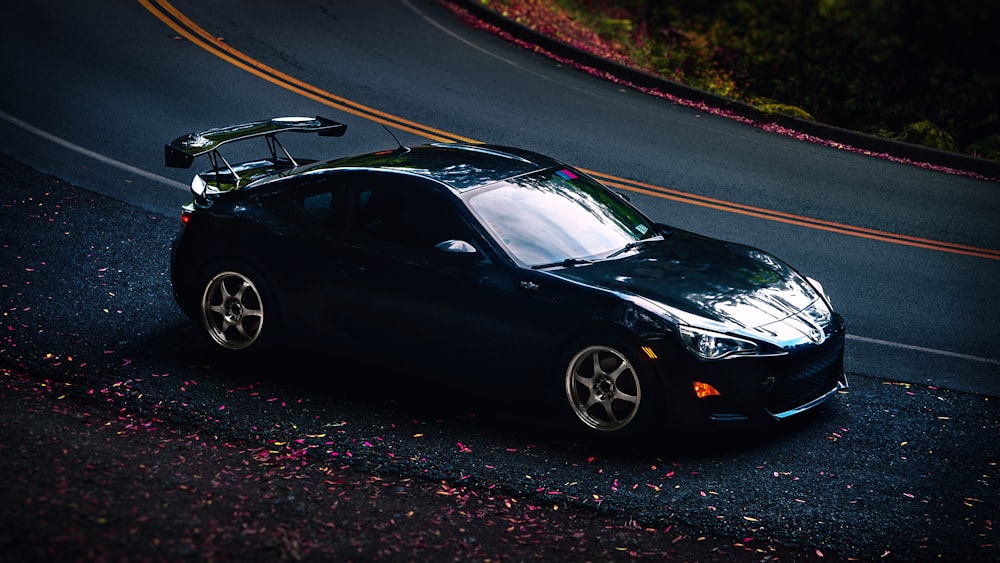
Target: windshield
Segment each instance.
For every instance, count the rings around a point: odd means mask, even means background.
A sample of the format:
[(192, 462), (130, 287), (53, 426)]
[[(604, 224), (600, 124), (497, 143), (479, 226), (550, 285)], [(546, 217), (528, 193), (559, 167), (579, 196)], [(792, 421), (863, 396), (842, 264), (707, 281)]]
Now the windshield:
[(499, 182), (481, 190), (470, 197), (468, 204), (496, 239), (517, 260), (530, 267), (608, 257), (637, 241), (655, 236), (653, 224), (620, 197), (577, 171), (569, 168), (543, 171)]

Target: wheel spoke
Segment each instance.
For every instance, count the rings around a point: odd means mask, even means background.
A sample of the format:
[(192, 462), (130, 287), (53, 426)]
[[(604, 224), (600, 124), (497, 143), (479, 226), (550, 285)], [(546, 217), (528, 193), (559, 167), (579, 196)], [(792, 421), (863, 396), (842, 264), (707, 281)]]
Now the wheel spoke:
[(217, 284), (216, 288), (223, 303), (228, 299), (232, 297), (229, 293), (225, 283), (226, 279), (221, 279)]
[(231, 325), (236, 327), (237, 331), (243, 338), (247, 340), (251, 340), (254, 335), (248, 334), (245, 327), (243, 322), (238, 322)]
[(250, 283), (244, 279), (240, 279), (241, 284), (238, 290), (230, 297), (233, 297), (242, 304), (243, 300), (243, 295), (246, 290), (250, 287)]
[(594, 393), (591, 391), (587, 399), (582, 406), (584, 410), (588, 410), (594, 405), (602, 402), (596, 393)]
[(250, 309), (248, 308), (243, 310), (242, 314), (243, 318), (251, 317), (258, 318), (263, 318), (263, 313), (262, 309)]
[(618, 383), (621, 376), (627, 373), (632, 376), (632, 380), (627, 382), (633, 386), (637, 386), (634, 373), (629, 363), (623, 361), (620, 367), (610, 376), (614, 382), (615, 391), (613, 398), (634, 404), (638, 403), (638, 395), (632, 395), (622, 390), (622, 386)]
[(630, 370), (631, 366), (628, 362), (622, 361), (618, 367), (614, 371), (608, 375), (611, 379), (617, 386), (618, 379), (625, 371)]
[(621, 391), (620, 389), (616, 389), (616, 390), (611, 400), (618, 400), (629, 403), (633, 405), (637, 404), (639, 401), (639, 397), (636, 395), (631, 395)]
[(600, 356), (599, 352), (594, 351), (591, 355), (592, 360), (593, 364), (593, 373), (594, 377), (604, 373), (603, 369), (600, 363)]
[(613, 423), (618, 424), (619, 420), (612, 408), (612, 400), (604, 400), (606, 401), (601, 401), (601, 405), (604, 410), (608, 420)]
[(595, 381), (595, 376), (588, 377), (576, 372), (574, 375), (574, 380), (578, 383), (590, 389)]

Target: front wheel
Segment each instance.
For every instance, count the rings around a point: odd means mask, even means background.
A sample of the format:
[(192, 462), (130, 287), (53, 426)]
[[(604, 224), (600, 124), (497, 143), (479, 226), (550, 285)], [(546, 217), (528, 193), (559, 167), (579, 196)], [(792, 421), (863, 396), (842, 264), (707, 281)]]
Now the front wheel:
[(205, 330), (211, 341), (228, 352), (248, 354), (263, 348), (269, 334), (274, 331), (270, 324), (277, 320), (277, 303), (262, 280), (258, 281), (247, 270), (240, 268), (218, 270), (215, 274), (205, 276), (199, 306), (200, 316)]
[(645, 374), (648, 367), (638, 363), (631, 346), (617, 338), (606, 337), (583, 340), (571, 348), (572, 352), (567, 361), (563, 380), (564, 394), (572, 412), (589, 433), (607, 435), (632, 434), (645, 429), (658, 410), (655, 405), (660, 403), (653, 379)]

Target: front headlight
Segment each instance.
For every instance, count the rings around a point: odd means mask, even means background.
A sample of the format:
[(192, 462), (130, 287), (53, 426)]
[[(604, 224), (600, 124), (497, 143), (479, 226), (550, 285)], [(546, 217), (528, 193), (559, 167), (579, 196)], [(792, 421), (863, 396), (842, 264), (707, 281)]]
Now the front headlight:
[(751, 341), (723, 334), (687, 326), (680, 326), (679, 330), (682, 341), (692, 353), (705, 360), (718, 360), (735, 356), (754, 355), (758, 353), (759, 348), (757, 344)]

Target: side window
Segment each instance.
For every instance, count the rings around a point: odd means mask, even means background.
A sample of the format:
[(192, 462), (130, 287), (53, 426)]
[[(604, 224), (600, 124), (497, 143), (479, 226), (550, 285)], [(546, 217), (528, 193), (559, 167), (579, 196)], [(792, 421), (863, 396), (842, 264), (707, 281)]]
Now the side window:
[(424, 186), (411, 184), (407, 185), (385, 184), (356, 190), (357, 213), (351, 229), (357, 234), (412, 248), (429, 251), (438, 243), (452, 239), (462, 239), (471, 242), (471, 232), (462, 221), (455, 204), (448, 199), (446, 195)]
[(346, 228), (349, 196), (349, 187), (333, 182), (322, 182), (303, 190), (299, 196), (294, 199), (306, 215), (319, 222), (332, 231), (342, 231)]
[(330, 207), (332, 199), (332, 194), (328, 192), (320, 192), (320, 193), (309, 195), (302, 199), (302, 207), (305, 212), (312, 217), (321, 221), (326, 221), (330, 213)]

